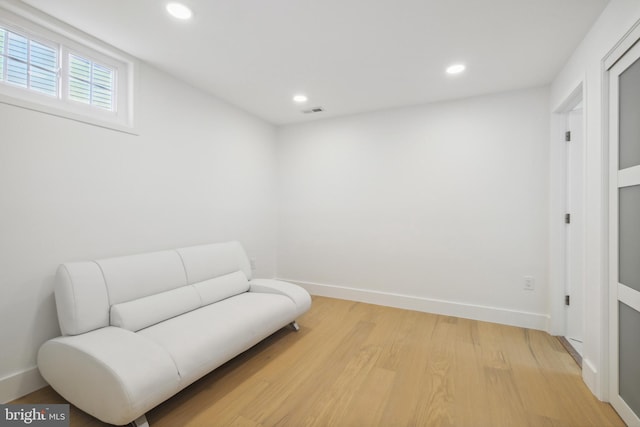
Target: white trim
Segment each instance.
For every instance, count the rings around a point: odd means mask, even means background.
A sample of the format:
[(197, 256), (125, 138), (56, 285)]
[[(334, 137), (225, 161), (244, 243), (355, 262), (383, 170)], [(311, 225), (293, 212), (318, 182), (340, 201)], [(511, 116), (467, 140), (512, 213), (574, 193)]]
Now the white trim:
[[(586, 87), (585, 80), (586, 80), (585, 75), (581, 75), (579, 79), (576, 80), (572, 87), (573, 88), (563, 99), (556, 107), (551, 110), (555, 113), (562, 114), (570, 111), (580, 103), (578, 102), (585, 100), (584, 91)], [(584, 111), (584, 105), (583, 108)]]
[(0, 403), (6, 403), (14, 400), (47, 386), (47, 384), (41, 376), (37, 367), (35, 367), (16, 373), (0, 379)]
[(640, 311), (640, 292), (627, 286), (623, 284), (619, 283), (618, 286), (618, 300), (623, 303), (627, 305), (636, 311)]
[(631, 186), (640, 185), (640, 165), (620, 170), (618, 173), (618, 186), (619, 188)]
[(587, 386), (591, 391), (597, 390), (598, 386), (598, 371), (595, 365), (591, 360), (587, 358), (583, 358), (582, 363), (582, 376), (583, 380)]
[[(640, 427), (640, 420), (638, 417), (623, 399), (616, 395), (616, 400), (614, 408), (628, 427)], [(612, 404), (615, 402), (611, 402)]]
[(631, 28), (620, 40), (607, 54), (603, 60), (603, 64), (606, 70), (608, 70), (616, 64), (619, 59), (623, 57), (625, 53), (635, 45), (640, 38), (640, 19)]
[(27, 100), (11, 97), (4, 94), (0, 93), (0, 104), (4, 104), (16, 107), (38, 112), (79, 122), (91, 125), (134, 135), (139, 135), (137, 129), (129, 126), (93, 119), (83, 115), (74, 113), (57, 108), (27, 101)]
[[(566, 212), (567, 190), (566, 174), (567, 162), (567, 144), (564, 140), (566, 128), (566, 114), (582, 101), (583, 107), (582, 133), (583, 137), (582, 146), (587, 148), (587, 116), (588, 108), (586, 92), (586, 75), (581, 75), (567, 95), (552, 111), (551, 122), (550, 149), (550, 171), (549, 192), (550, 196), (549, 215), (549, 308), (550, 312), (549, 333), (556, 335), (564, 335), (566, 330), (566, 314), (564, 300), (566, 289), (566, 230), (563, 217)], [(587, 156), (584, 152), (582, 168), (583, 172), (582, 181), (583, 190), (582, 205), (579, 209), (584, 218), (586, 195), (584, 188), (586, 181), (585, 173)], [(586, 226), (583, 221), (582, 233), (584, 242), (586, 242)], [(583, 263), (583, 277), (586, 277), (585, 265)]]
[(541, 313), (536, 313), (451, 301), (371, 290), (301, 281), (279, 278), (281, 280), (298, 284), (304, 288), (313, 295), (356, 301), (404, 309), (476, 320), (547, 331), (549, 327), (549, 315)]
[(115, 111), (111, 112), (69, 100), (65, 93), (66, 86), (65, 77), (60, 78), (59, 97), (48, 97), (31, 91), (5, 84), (0, 85), (0, 102), (11, 105), (101, 127), (129, 133), (135, 135), (134, 107), (136, 68), (134, 58), (121, 51), (42, 12), (16, 0), (5, 0), (0, 8), (0, 21), (9, 29), (23, 32), (30, 37), (58, 44), (61, 61), (58, 67), (63, 67), (68, 53), (74, 53), (116, 70), (115, 96)]
[[(596, 365), (599, 370), (599, 375), (597, 379), (597, 388), (590, 388), (594, 395), (603, 401), (609, 401), (610, 356), (609, 347), (610, 327), (609, 323), (610, 309), (609, 300), (610, 296), (609, 281), (610, 268), (609, 263), (609, 249), (610, 245), (609, 222), (610, 215), (608, 206), (610, 197), (608, 172), (609, 168), (608, 137), (608, 119), (602, 118), (601, 141), (601, 169), (600, 184), (601, 200), (599, 207), (601, 216), (598, 233), (602, 239), (594, 245), (599, 250), (597, 260), (601, 269), (595, 292), (597, 298), (596, 302), (601, 312), (598, 318), (597, 332), (600, 338), (596, 349), (599, 354), (600, 363)], [(601, 115), (607, 114), (607, 107), (602, 107)], [(604, 92), (608, 93), (608, 86), (607, 89), (603, 89), (603, 100), (606, 99)]]
[(608, 129), (607, 139), (608, 149), (608, 171), (602, 175), (609, 175), (608, 196), (609, 201), (608, 212), (608, 251), (607, 255), (608, 265), (608, 277), (605, 283), (609, 291), (608, 298), (608, 326), (609, 334), (608, 338), (609, 392), (609, 400), (617, 411), (621, 400), (619, 396), (618, 337), (618, 299), (617, 295), (618, 271), (618, 182), (618, 126), (618, 75), (609, 70), (603, 83), (608, 89), (608, 96), (603, 102), (608, 113), (606, 122)]
[(566, 212), (566, 176), (565, 172), (566, 164), (566, 145), (563, 141), (565, 128), (565, 116), (560, 113), (553, 113), (551, 117), (550, 141), (549, 154), (550, 161), (549, 196), (549, 216), (548, 245), (549, 281), (548, 304), (550, 315), (550, 333), (557, 335), (564, 335), (566, 321), (564, 313), (565, 273), (566, 246), (564, 216)]
[(640, 43), (632, 45), (634, 46), (622, 57), (617, 61), (615, 65), (615, 70), (613, 67), (609, 69), (612, 75), (618, 77), (628, 68), (636, 62), (634, 58), (637, 60), (640, 55)]

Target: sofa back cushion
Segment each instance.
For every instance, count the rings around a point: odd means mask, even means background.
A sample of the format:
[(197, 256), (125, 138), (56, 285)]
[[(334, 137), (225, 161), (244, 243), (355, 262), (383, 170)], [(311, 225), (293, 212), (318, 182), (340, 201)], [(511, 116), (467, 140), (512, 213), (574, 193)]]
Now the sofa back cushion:
[(186, 273), (180, 257), (175, 250), (163, 251), (111, 258), (96, 261), (103, 273), (111, 305), (129, 301), (160, 293), (187, 285)]
[(109, 299), (101, 270), (95, 262), (73, 262), (61, 265), (57, 271), (55, 283), (55, 298), (60, 328), (63, 335), (77, 335), (109, 325)]
[(181, 256), (187, 276), (187, 280), (189, 284), (193, 284), (238, 271), (242, 271), (245, 275), (247, 279), (251, 279), (251, 270), (248, 258), (243, 248), (239, 242), (228, 242), (224, 243), (210, 244), (177, 249), (178, 254)]
[(248, 290), (248, 280), (251, 276), (250, 262), (239, 242), (228, 242), (91, 261), (68, 263), (60, 266), (57, 276), (55, 294), (60, 326), (64, 335), (76, 335), (110, 325), (118, 326), (131, 330), (138, 330), (180, 314)]

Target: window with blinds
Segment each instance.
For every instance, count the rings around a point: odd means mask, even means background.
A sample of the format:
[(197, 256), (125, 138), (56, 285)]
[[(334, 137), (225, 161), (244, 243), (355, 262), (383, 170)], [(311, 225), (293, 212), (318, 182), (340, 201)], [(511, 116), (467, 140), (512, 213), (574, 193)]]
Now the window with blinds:
[(69, 83), (69, 99), (100, 108), (111, 111), (113, 110), (114, 88), (114, 77), (115, 71), (110, 68), (73, 54), (69, 54), (69, 69), (68, 73)]
[(51, 96), (58, 96), (58, 66), (59, 60), (58, 47), (44, 44), (7, 30), (0, 27), (0, 81)]
[(119, 130), (128, 131), (133, 128), (132, 106), (133, 65), (132, 58), (108, 46), (91, 39), (85, 46), (82, 34), (75, 35), (73, 29), (65, 27), (56, 27), (57, 23), (50, 24), (41, 21), (37, 24), (18, 14), (18, 9), (9, 11), (0, 6), (0, 101), (6, 103)]
[[(54, 44), (48, 44), (34, 40), (24, 35), (0, 27), (0, 82), (22, 88), (45, 95), (71, 100), (109, 111), (114, 111), (115, 85), (115, 70), (105, 65), (95, 62), (75, 53), (67, 53), (65, 47)], [(68, 90), (64, 92), (60, 90), (61, 82)], [(66, 52), (66, 59), (61, 62), (61, 55)], [(67, 64), (66, 68), (60, 66), (60, 62)]]

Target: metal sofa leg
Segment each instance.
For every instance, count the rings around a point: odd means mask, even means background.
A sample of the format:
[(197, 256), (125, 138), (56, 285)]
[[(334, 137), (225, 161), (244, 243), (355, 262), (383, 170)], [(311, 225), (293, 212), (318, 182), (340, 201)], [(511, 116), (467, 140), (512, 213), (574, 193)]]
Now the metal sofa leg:
[(131, 423), (130, 426), (135, 427), (149, 427), (149, 424), (146, 418), (146, 415), (144, 414), (138, 418)]
[(301, 329), (295, 320), (288, 325), (293, 331), (297, 332)]

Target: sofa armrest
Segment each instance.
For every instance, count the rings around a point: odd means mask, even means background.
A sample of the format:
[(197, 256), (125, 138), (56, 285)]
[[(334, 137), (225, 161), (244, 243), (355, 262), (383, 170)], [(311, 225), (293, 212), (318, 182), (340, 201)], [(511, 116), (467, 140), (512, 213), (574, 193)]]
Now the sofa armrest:
[(297, 317), (310, 309), (311, 303), (311, 298), (309, 293), (303, 288), (297, 285), (287, 282), (270, 279), (254, 279), (249, 282), (250, 286), (249, 292), (272, 293), (283, 295), (289, 297), (295, 304), (297, 308)]
[(121, 425), (129, 423), (168, 398), (179, 390), (179, 376), (176, 366), (169, 354), (161, 347), (152, 341), (133, 332), (115, 327), (106, 327), (79, 335), (54, 338), (44, 343), (38, 353), (38, 366), (43, 377), (57, 392), (84, 411), (107, 423)]

